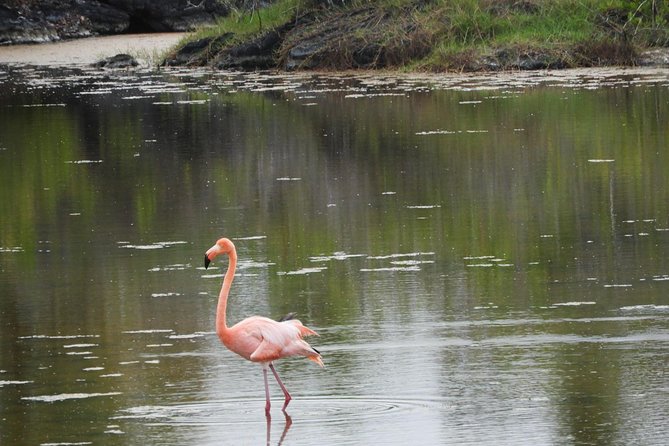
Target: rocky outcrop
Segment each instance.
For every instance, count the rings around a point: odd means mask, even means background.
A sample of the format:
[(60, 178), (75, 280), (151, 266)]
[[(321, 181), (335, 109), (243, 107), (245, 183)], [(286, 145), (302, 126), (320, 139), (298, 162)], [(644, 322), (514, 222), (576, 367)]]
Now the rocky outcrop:
[(122, 53), (114, 56), (103, 59), (93, 64), (93, 66), (97, 68), (110, 69), (127, 69), (139, 66), (139, 64), (135, 58), (127, 54)]
[(0, 44), (37, 43), (97, 35), (139, 32), (154, 32), (187, 31), (201, 25), (213, 22), (217, 17), (226, 15), (231, 11), (227, 5), (235, 2), (222, 3), (216, 0), (5, 0), (0, 6)]

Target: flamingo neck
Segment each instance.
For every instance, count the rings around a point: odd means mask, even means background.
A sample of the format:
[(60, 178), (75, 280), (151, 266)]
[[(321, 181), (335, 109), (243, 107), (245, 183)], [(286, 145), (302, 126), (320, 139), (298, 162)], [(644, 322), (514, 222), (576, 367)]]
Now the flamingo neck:
[(216, 323), (216, 333), (222, 341), (228, 330), (226, 322), (226, 312), (228, 296), (235, 274), (237, 259), (237, 255), (234, 248), (228, 253), (229, 259), (229, 264), (222, 285), (217, 306)]

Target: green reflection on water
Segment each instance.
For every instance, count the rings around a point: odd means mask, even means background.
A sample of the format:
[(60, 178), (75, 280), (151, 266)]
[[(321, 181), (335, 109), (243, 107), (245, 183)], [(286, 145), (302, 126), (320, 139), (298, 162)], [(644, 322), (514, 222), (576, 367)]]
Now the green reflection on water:
[[(391, 95), (347, 98), (348, 90), (317, 93), (232, 91), (225, 88), (157, 94), (132, 100), (133, 90), (91, 95), (51, 89), (37, 93), (2, 90), (0, 113), (0, 212), (2, 348), (0, 370), (38, 384), (4, 394), (26, 415), (12, 418), (13, 438), (27, 438), (28, 416), (53, 417), (52, 434), (62, 417), (51, 407), (24, 403), (23, 396), (82, 391), (123, 393), (123, 397), (95, 399), (72, 405), (71, 418), (88, 406), (103, 421), (60, 441), (98, 435), (119, 411), (164, 397), (169, 402), (211, 399), (217, 379), (230, 379), (238, 389), (254, 389), (260, 381), (235, 374), (237, 366), (212, 337), (214, 302), (220, 278), (205, 278), (199, 268), (203, 251), (221, 234), (236, 238), (241, 260), (256, 262), (239, 271), (230, 305), (231, 321), (256, 313), (278, 316), (293, 311), (321, 332), (327, 363), (335, 373), (320, 375), (310, 392), (346, 389), (355, 384), (363, 395), (384, 387), (388, 394), (416, 391), (421, 396), (433, 391), (406, 384), (419, 361), (426, 376), (448, 376), (447, 380), (425, 378), (446, 399), (455, 395), (482, 407), (491, 381), (500, 380), (495, 401), (547, 395), (546, 411), (559, 411), (557, 434), (583, 442), (614, 442), (621, 435), (615, 428), (630, 421), (620, 412), (630, 397), (622, 382), (636, 384), (624, 371), (634, 357), (617, 345), (602, 347), (593, 338), (667, 332), (661, 319), (574, 324), (570, 319), (616, 316), (623, 305), (667, 304), (665, 283), (669, 232), (668, 142), (669, 91), (664, 86), (623, 84), (590, 90), (551, 86), (470, 91), (391, 91)], [(61, 341), (17, 340), (18, 336), (73, 334), (100, 336), (90, 360), (68, 357)], [(389, 379), (377, 382), (377, 365), (387, 361), (383, 351), (400, 357)], [(118, 421), (137, 438), (147, 435), (147, 429)], [(203, 333), (196, 341), (169, 339), (169, 334)], [(81, 374), (90, 363), (105, 368), (100, 374)], [(124, 332), (144, 329), (169, 330), (143, 336)], [(28, 103), (63, 103), (48, 107), (20, 107)], [(651, 355), (644, 371), (657, 366), (659, 357)], [(301, 368), (285, 365), (295, 382)], [(123, 374), (118, 380), (99, 377), (106, 372)], [(44, 431), (38, 431), (34, 442), (45, 441)], [(523, 373), (531, 374), (536, 382), (523, 382)], [(552, 306), (571, 302), (587, 302), (577, 306)]]

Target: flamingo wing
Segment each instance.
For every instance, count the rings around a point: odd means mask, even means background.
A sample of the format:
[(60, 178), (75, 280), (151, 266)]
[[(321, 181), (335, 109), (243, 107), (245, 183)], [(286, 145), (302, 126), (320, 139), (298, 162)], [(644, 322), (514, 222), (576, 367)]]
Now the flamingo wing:
[(304, 356), (322, 365), (320, 354), (301, 338), (301, 337), (316, 334), (313, 330), (308, 329), (295, 319), (279, 322), (263, 317), (256, 316), (244, 320), (231, 329), (244, 334), (245, 342), (245, 351), (242, 355), (255, 362), (268, 362), (289, 356)]

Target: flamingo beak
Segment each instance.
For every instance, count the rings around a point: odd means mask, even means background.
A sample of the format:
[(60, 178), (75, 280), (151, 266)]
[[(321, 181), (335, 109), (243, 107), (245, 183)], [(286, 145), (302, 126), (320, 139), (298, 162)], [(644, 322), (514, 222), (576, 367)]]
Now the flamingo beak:
[(206, 270), (207, 269), (211, 261), (208, 256), (208, 255), (205, 254), (204, 262), (204, 266)]

